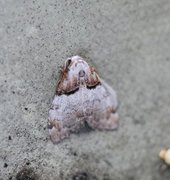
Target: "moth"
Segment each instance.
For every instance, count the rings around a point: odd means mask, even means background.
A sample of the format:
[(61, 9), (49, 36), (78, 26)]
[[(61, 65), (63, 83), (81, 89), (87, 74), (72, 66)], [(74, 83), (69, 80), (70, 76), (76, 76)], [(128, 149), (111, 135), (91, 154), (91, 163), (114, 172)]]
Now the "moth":
[(80, 132), (82, 128), (88, 125), (91, 129), (106, 130), (113, 130), (118, 128), (118, 121), (119, 117), (117, 111), (118, 103), (116, 94), (114, 90), (103, 80), (99, 76), (97, 72), (94, 67), (90, 66), (82, 57), (78, 56), (73, 56), (66, 60), (58, 82), (55, 95), (49, 112), (48, 125), (49, 132), (51, 139), (53, 143), (57, 143), (64, 139), (69, 137), (71, 133), (76, 133)]

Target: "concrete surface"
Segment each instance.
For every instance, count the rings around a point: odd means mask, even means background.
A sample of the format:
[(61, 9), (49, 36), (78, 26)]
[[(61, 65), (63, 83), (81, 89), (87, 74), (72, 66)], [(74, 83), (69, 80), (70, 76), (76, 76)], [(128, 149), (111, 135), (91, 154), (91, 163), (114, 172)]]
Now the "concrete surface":
[[(170, 169), (164, 167), (163, 163), (158, 159), (158, 153), (162, 148), (170, 146), (170, 44), (170, 0), (94, 0), (62, 0), (28, 0), (0, 0), (0, 180), (24, 180), (28, 179), (53, 180), (63, 179), (84, 180), (88, 179), (105, 180), (170, 180)], [(120, 103), (119, 112), (121, 120), (119, 131), (103, 132), (93, 131), (72, 136), (58, 145), (53, 145), (49, 138), (47, 128), (47, 120), (48, 112), (54, 93), (60, 67), (67, 56), (78, 54), (86, 57), (98, 70), (102, 76), (117, 91)]]

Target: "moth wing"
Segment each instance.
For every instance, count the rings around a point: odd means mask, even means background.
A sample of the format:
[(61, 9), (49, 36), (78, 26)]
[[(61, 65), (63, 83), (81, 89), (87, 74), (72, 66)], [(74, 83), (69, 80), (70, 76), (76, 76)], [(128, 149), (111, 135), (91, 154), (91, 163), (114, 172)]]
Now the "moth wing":
[(117, 95), (115, 91), (116, 90), (112, 90), (114, 89), (107, 83), (103, 80), (101, 80), (101, 83), (109, 93), (110, 94), (110, 98), (111, 98), (113, 104), (112, 104), (115, 111), (118, 109), (118, 104)]
[[(119, 116), (117, 112), (118, 104), (116, 92), (112, 89), (110, 85), (109, 85), (103, 80), (101, 80), (101, 86), (102, 86), (99, 93), (102, 94), (103, 94), (100, 106), (101, 107), (100, 111), (96, 110), (99, 107), (94, 107), (94, 115), (86, 120), (89, 126), (94, 129), (105, 130), (112, 130), (117, 129), (119, 124), (118, 119), (119, 121)], [(103, 90), (104, 88), (104, 92)]]

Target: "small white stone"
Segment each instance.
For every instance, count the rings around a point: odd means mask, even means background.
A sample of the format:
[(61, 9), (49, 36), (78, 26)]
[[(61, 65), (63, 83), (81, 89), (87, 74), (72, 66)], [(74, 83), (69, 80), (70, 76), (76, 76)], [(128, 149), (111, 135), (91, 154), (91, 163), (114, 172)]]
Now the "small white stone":
[(160, 158), (164, 160), (168, 166), (169, 164), (170, 166), (170, 149), (164, 150), (166, 149), (162, 150), (161, 150), (159, 154)]

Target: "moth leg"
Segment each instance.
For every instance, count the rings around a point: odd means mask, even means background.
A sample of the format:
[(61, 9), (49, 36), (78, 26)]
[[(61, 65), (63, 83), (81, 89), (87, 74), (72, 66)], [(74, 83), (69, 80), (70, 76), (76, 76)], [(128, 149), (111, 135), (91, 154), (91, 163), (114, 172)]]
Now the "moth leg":
[(70, 132), (68, 128), (63, 126), (63, 125), (62, 121), (56, 120), (49, 120), (48, 123), (49, 132), (51, 139), (53, 143), (57, 143), (64, 139), (69, 137), (70, 136)]
[(115, 113), (108, 113), (110, 114), (104, 117), (98, 117), (96, 118), (92, 117), (86, 120), (89, 126), (94, 129), (103, 130), (112, 130), (117, 129), (119, 125), (118, 121), (119, 117), (117, 112)]

